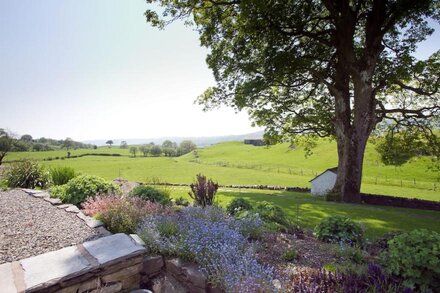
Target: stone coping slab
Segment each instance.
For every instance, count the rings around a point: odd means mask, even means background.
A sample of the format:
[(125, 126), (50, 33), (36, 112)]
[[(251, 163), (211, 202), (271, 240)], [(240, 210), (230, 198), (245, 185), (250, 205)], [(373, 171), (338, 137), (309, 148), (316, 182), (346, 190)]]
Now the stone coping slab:
[(20, 271), (16, 272), (11, 263), (7, 263), (0, 265), (0, 293), (18, 292), (17, 285), (24, 282), (26, 291), (31, 291), (40, 290), (57, 283), (68, 280), (95, 270), (107, 265), (119, 262), (146, 253), (146, 249), (141, 245), (137, 244), (130, 236), (121, 233), (104, 237), (75, 246), (66, 247), (60, 250), (46, 253), (18, 261), (18, 267)]
[(107, 264), (116, 260), (121, 257), (132, 256), (139, 254), (145, 253), (146, 249), (141, 245), (137, 244), (131, 237), (125, 234), (120, 233), (105, 237), (99, 238), (99, 239), (83, 243), (84, 248), (95, 258), (96, 258), (100, 265)]
[(27, 290), (39, 287), (44, 287), (70, 276), (71, 277), (79, 275), (86, 271), (92, 267), (85, 257), (81, 255), (77, 247), (73, 246), (71, 247), (67, 247), (57, 251), (50, 252), (19, 261), (24, 271), (24, 278)]
[(0, 292), (5, 293), (15, 293), (17, 292), (12, 271), (12, 267), (11, 263), (5, 263), (0, 265)]

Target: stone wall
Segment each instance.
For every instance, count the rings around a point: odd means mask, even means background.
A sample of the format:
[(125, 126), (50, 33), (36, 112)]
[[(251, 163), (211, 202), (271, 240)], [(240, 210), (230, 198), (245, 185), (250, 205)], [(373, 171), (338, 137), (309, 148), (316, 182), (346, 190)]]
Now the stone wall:
[(178, 258), (170, 258), (168, 259), (161, 256), (147, 256), (144, 258), (143, 269), (141, 272), (141, 276), (142, 287), (150, 289), (155, 293), (180, 293), (195, 292), (193, 293), (224, 292), (221, 290), (210, 286), (204, 273), (202, 273), (197, 265), (192, 263), (186, 262)]
[(144, 267), (144, 257), (146, 253), (146, 249), (135, 241), (130, 236), (123, 234), (116, 234), (78, 245), (64, 248), (60, 250), (46, 253), (11, 263), (0, 264), (0, 292), (4, 293), (27, 292), (49, 293), (54, 292), (71, 293), (99, 292), (103, 293), (122, 292), (129, 292), (134, 289), (138, 289), (141, 282), (141, 272)]

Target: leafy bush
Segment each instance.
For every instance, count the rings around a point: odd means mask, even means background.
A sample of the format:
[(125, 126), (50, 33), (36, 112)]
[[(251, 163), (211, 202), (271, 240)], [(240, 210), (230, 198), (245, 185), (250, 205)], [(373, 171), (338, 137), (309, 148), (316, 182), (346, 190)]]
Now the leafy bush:
[(73, 204), (78, 205), (85, 201), (89, 197), (94, 197), (98, 195), (113, 194), (120, 193), (120, 188), (114, 184), (100, 177), (91, 175), (81, 175), (72, 179), (65, 185), (56, 186), (50, 190), (51, 196), (60, 198), (64, 203), (69, 203)]
[(286, 231), (290, 231), (291, 225), (284, 211), (279, 207), (267, 201), (264, 201), (257, 204), (254, 210), (259, 213), (261, 219), (267, 223), (269, 228), (279, 230)]
[(195, 204), (204, 207), (209, 206), (213, 204), (214, 197), (218, 189), (218, 184), (213, 182), (212, 179), (207, 180), (206, 176), (197, 173), (196, 178), (196, 182), (190, 185), (191, 192), (189, 192), (190, 197), (194, 200)]
[(33, 188), (45, 188), (49, 185), (50, 181), (49, 172), (42, 167), (37, 161), (27, 160), (20, 161), (9, 164), (4, 173), (4, 177), (7, 181), (9, 187)]
[(297, 251), (293, 248), (289, 248), (283, 252), (282, 257), (285, 261), (292, 261), (296, 259), (297, 255)]
[(102, 221), (110, 232), (115, 233), (134, 233), (137, 226), (143, 217), (147, 215), (167, 214), (171, 213), (171, 209), (158, 203), (146, 201), (136, 197), (125, 197), (125, 198), (115, 195), (108, 195), (106, 196), (98, 196), (94, 198), (88, 198), (82, 205), (85, 214), (96, 218)]
[(170, 198), (166, 195), (160, 190), (150, 186), (147, 186), (141, 185), (136, 187), (128, 194), (131, 196), (142, 198), (144, 200), (159, 203), (166, 204), (170, 202)]
[(273, 270), (258, 263), (254, 250), (240, 230), (241, 224), (239, 220), (225, 214), (220, 208), (212, 207), (190, 207), (182, 209), (180, 213), (169, 215), (162, 215), (147, 217), (140, 226), (137, 232), (152, 252), (171, 255), (176, 255), (190, 261), (198, 263), (203, 271), (208, 277), (210, 283), (229, 292), (265, 292), (270, 290), (273, 274)]
[(237, 219), (239, 220), (235, 222), (239, 231), (246, 237), (252, 239), (259, 239), (261, 238), (264, 231), (265, 231), (264, 224), (263, 220), (260, 218), (259, 214), (246, 211), (247, 212), (242, 212)]
[(65, 167), (60, 167), (52, 168), (50, 171), (51, 178), (54, 185), (63, 185), (67, 183), (76, 176), (75, 170), (74, 169), (70, 167), (64, 166)]
[(181, 206), (189, 206), (190, 204), (190, 202), (186, 199), (182, 197), (180, 197), (175, 200), (175, 204)]
[(228, 205), (226, 209), (229, 214), (231, 215), (235, 215), (240, 212), (243, 211), (248, 211), (252, 210), (252, 206), (250, 202), (247, 200), (243, 198), (234, 198)]
[(335, 215), (324, 219), (315, 227), (314, 232), (318, 239), (325, 242), (335, 243), (339, 243), (352, 245), (357, 244), (361, 244), (363, 239), (363, 230), (360, 225), (348, 218), (343, 216), (339, 216)]
[(397, 236), (388, 242), (388, 251), (384, 255), (386, 267), (389, 273), (402, 277), (405, 285), (412, 288), (417, 287), (422, 291), (432, 290), (435, 292), (440, 291), (440, 234), (436, 232), (423, 229), (419, 229)]

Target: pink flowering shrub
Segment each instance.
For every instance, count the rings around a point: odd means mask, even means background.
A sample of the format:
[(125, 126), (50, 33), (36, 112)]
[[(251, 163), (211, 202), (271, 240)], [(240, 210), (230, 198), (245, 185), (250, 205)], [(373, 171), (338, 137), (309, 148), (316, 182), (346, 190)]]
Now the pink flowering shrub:
[(140, 221), (147, 215), (165, 215), (169, 214), (173, 211), (170, 207), (148, 201), (135, 197), (122, 197), (115, 195), (110, 195), (106, 196), (98, 196), (94, 198), (90, 198), (82, 205), (84, 213), (87, 215), (92, 216), (102, 221), (110, 232), (114, 233), (134, 233)]

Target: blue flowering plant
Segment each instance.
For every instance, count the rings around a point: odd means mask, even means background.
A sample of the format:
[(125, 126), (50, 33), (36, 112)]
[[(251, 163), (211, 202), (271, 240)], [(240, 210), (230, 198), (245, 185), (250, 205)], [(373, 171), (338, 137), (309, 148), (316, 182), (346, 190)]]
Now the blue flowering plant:
[(257, 229), (262, 229), (262, 222), (258, 215), (242, 219), (236, 219), (226, 214), (218, 207), (209, 206), (205, 208), (197, 207), (184, 208), (181, 212), (170, 215), (157, 215), (146, 217), (137, 232), (153, 252), (168, 255), (178, 256), (186, 260), (198, 263), (212, 285), (223, 289), (228, 292), (269, 292), (273, 290), (272, 283), (274, 276), (273, 269), (260, 263), (257, 259), (254, 245), (248, 240), (261, 232)]

